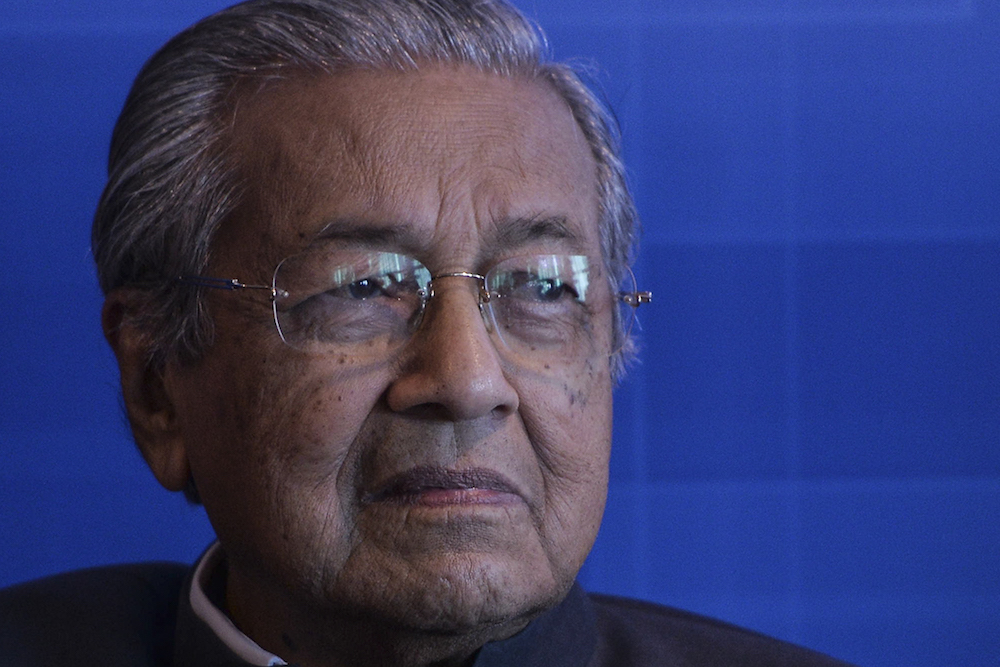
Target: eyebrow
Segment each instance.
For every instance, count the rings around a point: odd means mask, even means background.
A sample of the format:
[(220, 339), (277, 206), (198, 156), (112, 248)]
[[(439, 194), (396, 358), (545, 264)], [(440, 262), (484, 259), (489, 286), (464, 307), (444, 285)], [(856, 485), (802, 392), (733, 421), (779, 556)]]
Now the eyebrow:
[(540, 240), (569, 240), (574, 246), (582, 243), (581, 236), (569, 225), (566, 216), (553, 216), (535, 215), (526, 217), (505, 218), (496, 222), (497, 233), (494, 242), (498, 247), (518, 247)]
[[(585, 243), (581, 235), (570, 223), (564, 215), (538, 215), (503, 217), (493, 224), (494, 233), (484, 245), (484, 249), (488, 254), (499, 249), (516, 249), (540, 241), (566, 241), (571, 248), (579, 248)], [(335, 241), (377, 249), (390, 247), (399, 248), (404, 252), (419, 247), (419, 236), (412, 224), (398, 221), (373, 224), (367, 221), (363, 223), (353, 218), (336, 218), (328, 221), (311, 239), (309, 244), (314, 245)]]
[(341, 241), (364, 246), (373, 247), (398, 246), (413, 238), (414, 232), (410, 224), (398, 222), (379, 224), (361, 223), (357, 220), (349, 218), (336, 218), (328, 221), (317, 234), (311, 238), (310, 245), (331, 241)]

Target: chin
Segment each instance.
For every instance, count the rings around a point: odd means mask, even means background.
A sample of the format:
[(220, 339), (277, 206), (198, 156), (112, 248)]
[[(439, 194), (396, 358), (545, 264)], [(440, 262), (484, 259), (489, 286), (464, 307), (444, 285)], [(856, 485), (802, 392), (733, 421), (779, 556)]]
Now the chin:
[(515, 633), (536, 616), (561, 601), (572, 584), (573, 577), (554, 577), (548, 563), (531, 567), (534, 563), (515, 557), (499, 558), (489, 554), (444, 554), (408, 560), (404, 563), (380, 572), (379, 580), (362, 583), (363, 591), (380, 591), (376, 599), (354, 600), (356, 606), (368, 608), (361, 613), (416, 632), (455, 635), (485, 631), (492, 634), (486, 640), (501, 639)]

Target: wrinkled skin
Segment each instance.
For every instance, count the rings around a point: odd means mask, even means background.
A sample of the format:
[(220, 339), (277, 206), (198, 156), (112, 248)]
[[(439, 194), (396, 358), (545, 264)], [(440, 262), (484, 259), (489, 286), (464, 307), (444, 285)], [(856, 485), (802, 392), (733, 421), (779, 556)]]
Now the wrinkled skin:
[[(273, 327), (265, 293), (212, 292), (207, 297), (217, 336), (202, 360), (191, 365), (169, 364), (162, 375), (141, 370), (139, 337), (121, 323), (128, 299), (112, 295), (105, 310), (105, 326), (121, 363), (126, 402), (139, 445), (161, 483), (177, 490), (192, 476), (228, 559), (227, 605), (236, 624), (263, 647), (301, 665), (462, 663), (485, 641), (509, 636), (565, 595), (595, 538), (605, 500), (611, 424), (610, 314), (597, 315), (588, 357), (539, 373), (517, 366), (494, 344), (477, 309), (474, 280), (443, 279), (419, 330), (398, 355), (362, 366), (347, 357), (313, 357), (284, 345)], [(209, 275), (267, 284), (275, 264), (324, 235), (339, 242), (414, 255), (434, 272), (483, 271), (506, 257), (547, 252), (585, 254), (600, 268), (595, 168), (589, 149), (564, 102), (542, 82), (430, 65), (417, 72), (354, 72), (281, 81), (235, 100), (230, 140), (249, 188), (241, 205), (215, 239)], [(457, 470), (477, 488), (439, 488)], [(408, 479), (405, 498), (389, 481)]]

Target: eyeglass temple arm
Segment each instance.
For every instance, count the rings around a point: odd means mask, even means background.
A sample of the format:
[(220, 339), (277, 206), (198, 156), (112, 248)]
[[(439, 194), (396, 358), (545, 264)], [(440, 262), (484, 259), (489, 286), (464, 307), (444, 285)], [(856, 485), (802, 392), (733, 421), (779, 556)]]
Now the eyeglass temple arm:
[(240, 282), (238, 279), (226, 279), (195, 275), (193, 276), (181, 276), (177, 278), (178, 282), (199, 287), (230, 290), (245, 289), (258, 289), (267, 290), (274, 293), (274, 288), (270, 286), (260, 285), (251, 285)]
[(651, 302), (652, 298), (652, 294), (651, 291), (637, 291), (633, 292), (624, 292), (620, 293), (619, 298), (625, 303), (634, 308), (638, 308), (642, 304)]

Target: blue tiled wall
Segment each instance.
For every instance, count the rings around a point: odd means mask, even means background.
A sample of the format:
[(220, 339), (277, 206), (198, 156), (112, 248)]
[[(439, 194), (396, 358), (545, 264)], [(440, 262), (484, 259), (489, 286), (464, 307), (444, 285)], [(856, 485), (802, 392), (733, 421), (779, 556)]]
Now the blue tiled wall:
[[(603, 68), (598, 79), (618, 113), (646, 236), (638, 273), (657, 299), (642, 315), (644, 359), (619, 390), (608, 519), (581, 578), (593, 589), (645, 597), (721, 617), (818, 648), (867, 667), (995, 667), (1000, 646), (1000, 4), (987, 0), (523, 0), (518, 4), (547, 28), (556, 56), (592, 58)], [(88, 255), (90, 217), (100, 189), (109, 131), (136, 69), (169, 35), (223, 3), (197, 0), (171, 2), (38, 0), (0, 5), (0, 260), (4, 269), (5, 314), (0, 320), (0, 585), (72, 567), (130, 559), (193, 559), (212, 534), (202, 514), (157, 487), (127, 438), (117, 399), (114, 365), (98, 330), (99, 295)]]

